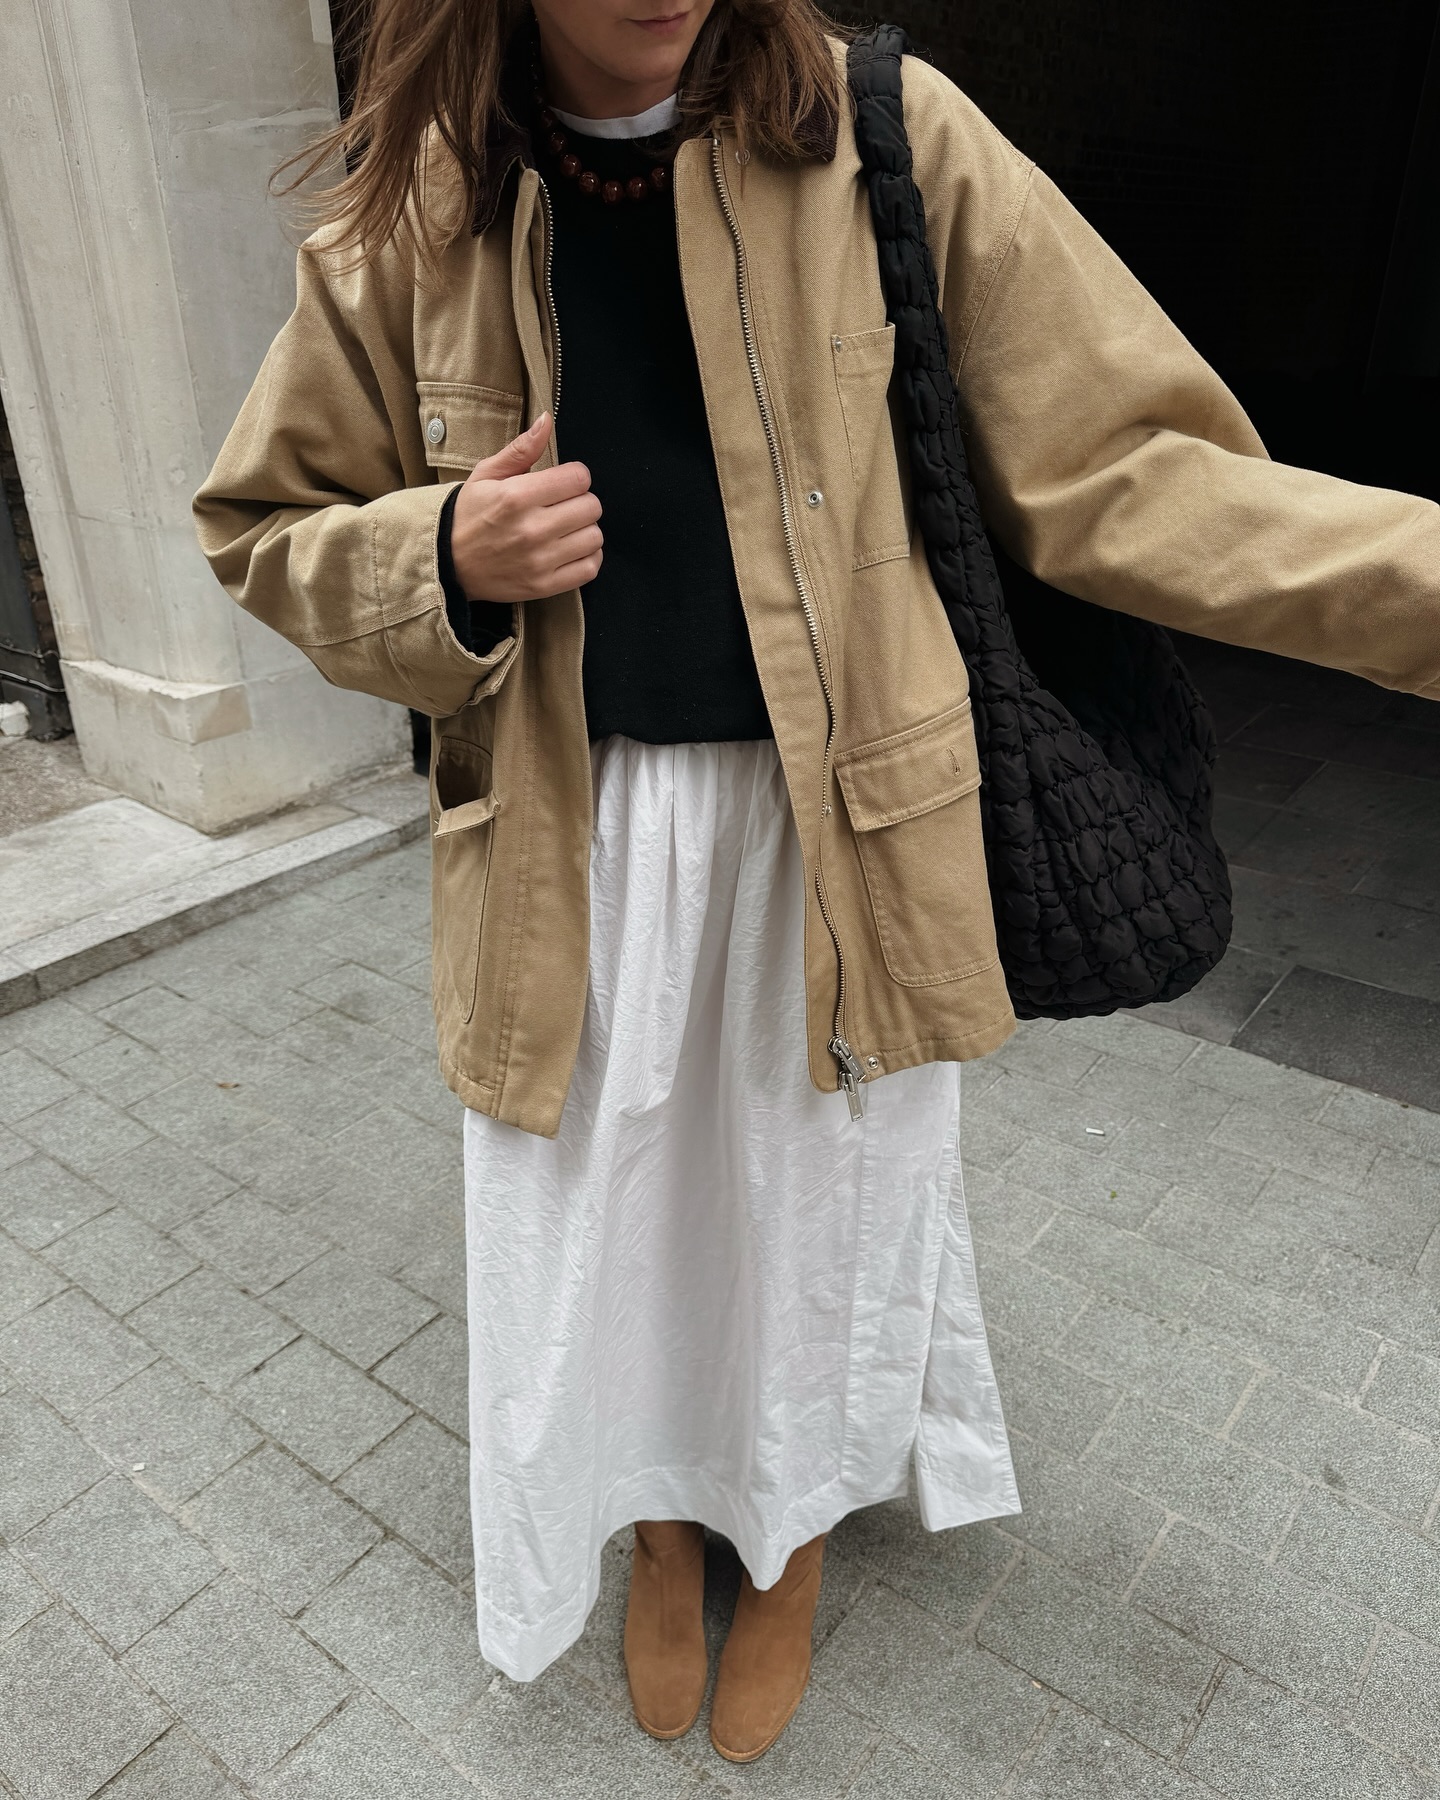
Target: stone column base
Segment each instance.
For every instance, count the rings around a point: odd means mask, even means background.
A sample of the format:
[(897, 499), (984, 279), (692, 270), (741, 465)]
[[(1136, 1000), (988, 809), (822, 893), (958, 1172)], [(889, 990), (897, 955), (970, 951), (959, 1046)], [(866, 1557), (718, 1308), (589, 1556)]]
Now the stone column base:
[(63, 661), (64, 677), (86, 771), (94, 778), (200, 830), (218, 833), (300, 801), (370, 768), (409, 767), (409, 716), (399, 706), (328, 685), (307, 663), (229, 685), (170, 681), (98, 660)]

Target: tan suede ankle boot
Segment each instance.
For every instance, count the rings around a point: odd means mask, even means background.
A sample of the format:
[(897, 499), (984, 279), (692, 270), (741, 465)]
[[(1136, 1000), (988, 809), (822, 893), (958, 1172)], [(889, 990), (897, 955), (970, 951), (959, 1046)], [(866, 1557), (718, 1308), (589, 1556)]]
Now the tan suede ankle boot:
[(793, 1552), (779, 1581), (767, 1591), (756, 1590), (746, 1572), (730, 1630), (722, 1653), (712, 1705), (710, 1732), (712, 1744), (721, 1756), (735, 1763), (754, 1761), (774, 1744), (797, 1709), (809, 1680), (814, 1617), (819, 1594), (825, 1537), (820, 1536)]
[(636, 1722), (653, 1737), (669, 1740), (682, 1736), (693, 1725), (701, 1707), (707, 1678), (708, 1662), (703, 1628), (704, 1532), (698, 1522), (637, 1521), (623, 1650)]

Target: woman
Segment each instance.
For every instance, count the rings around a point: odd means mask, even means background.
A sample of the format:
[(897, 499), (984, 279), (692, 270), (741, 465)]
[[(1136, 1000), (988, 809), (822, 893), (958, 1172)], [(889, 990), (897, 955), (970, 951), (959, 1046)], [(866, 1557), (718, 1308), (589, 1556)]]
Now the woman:
[[(202, 545), (237, 601), (305, 649), (327, 677), (432, 715), (436, 1013), (444, 1074), (465, 1104), (477, 1609), (484, 1654), (517, 1680), (535, 1677), (584, 1628), (607, 1535), (637, 1520), (624, 1651), (637, 1721), (660, 1738), (689, 1730), (705, 1691), (703, 1526), (731, 1536), (748, 1571), (716, 1678), (710, 1735), (723, 1757), (749, 1761), (774, 1743), (804, 1693), (824, 1535), (848, 1511), (904, 1492), (912, 1463), (924, 1522), (936, 1530), (1018, 1507), (974, 1286), (956, 1151), (959, 1063), (998, 1047), (1014, 1027), (987, 897), (966, 675), (912, 532), (887, 399), (893, 356), (843, 86), (843, 48), (806, 0), (498, 0), (377, 0), (354, 117), (316, 153), (361, 153), (299, 261), (299, 298), (196, 505)], [(938, 73), (906, 61), (906, 109), (978, 479), (993, 530), (1019, 560), (1065, 591), (1184, 629), (1320, 661), (1440, 698), (1439, 511), (1429, 503), (1272, 465), (1234, 399), (1049, 183)]]

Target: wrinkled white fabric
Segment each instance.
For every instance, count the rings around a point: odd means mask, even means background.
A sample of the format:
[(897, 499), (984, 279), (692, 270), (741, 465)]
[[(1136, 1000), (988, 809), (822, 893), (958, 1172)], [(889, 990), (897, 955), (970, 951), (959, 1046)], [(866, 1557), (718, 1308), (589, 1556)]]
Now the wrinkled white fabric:
[(903, 1494), (913, 1456), (923, 1520), (932, 1530), (1019, 1510), (1008, 1446), (976, 1292), (957, 1152), (959, 1066), (912, 1068), (866, 1085), (867, 1117), (854, 1124), (842, 1094), (816, 1092), (807, 1076), (802, 969), (804, 878), (783, 776), (773, 742), (650, 746), (615, 737), (597, 747), (589, 996), (579, 1057), (557, 1140), (545, 1140), (469, 1111), (465, 1134), (471, 1375), (472, 1491), (480, 1649), (516, 1680), (532, 1679), (579, 1636), (598, 1590), (600, 1548), (611, 1533), (636, 1518), (698, 1519), (731, 1539), (758, 1586), (772, 1585), (792, 1551), (855, 1509)]

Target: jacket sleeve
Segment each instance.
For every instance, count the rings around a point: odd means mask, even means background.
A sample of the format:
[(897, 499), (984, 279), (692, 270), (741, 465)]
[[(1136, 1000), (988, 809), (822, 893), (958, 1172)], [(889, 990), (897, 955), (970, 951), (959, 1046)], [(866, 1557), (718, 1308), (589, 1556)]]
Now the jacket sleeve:
[(408, 294), (396, 293), (387, 313), (384, 275), (373, 268), (335, 271), (314, 239), (299, 252), (296, 309), (274, 343), (193, 507), (200, 544), (216, 576), (242, 607), (300, 647), (328, 680), (440, 717), (453, 713), (497, 688), (517, 653), (517, 637), (506, 636), (486, 655), (474, 655), (460, 643), (448, 618), (438, 547), (439, 518), (455, 483), (435, 483), (423, 458), (409, 339)]
[[(1017, 155), (954, 88), (948, 88), (949, 123), (930, 151), (931, 166), (957, 200), (932, 211), (932, 234), (975, 476), (989, 527), (1016, 560), (1062, 591), (1181, 630), (1352, 671), (1381, 684), (1440, 699), (1440, 508), (1426, 500), (1272, 463), (1239, 403), (1138, 282), (1046, 177)], [(944, 181), (940, 158), (961, 155), (960, 137), (969, 139), (971, 164), (989, 164), (983, 204), (961, 178)]]

